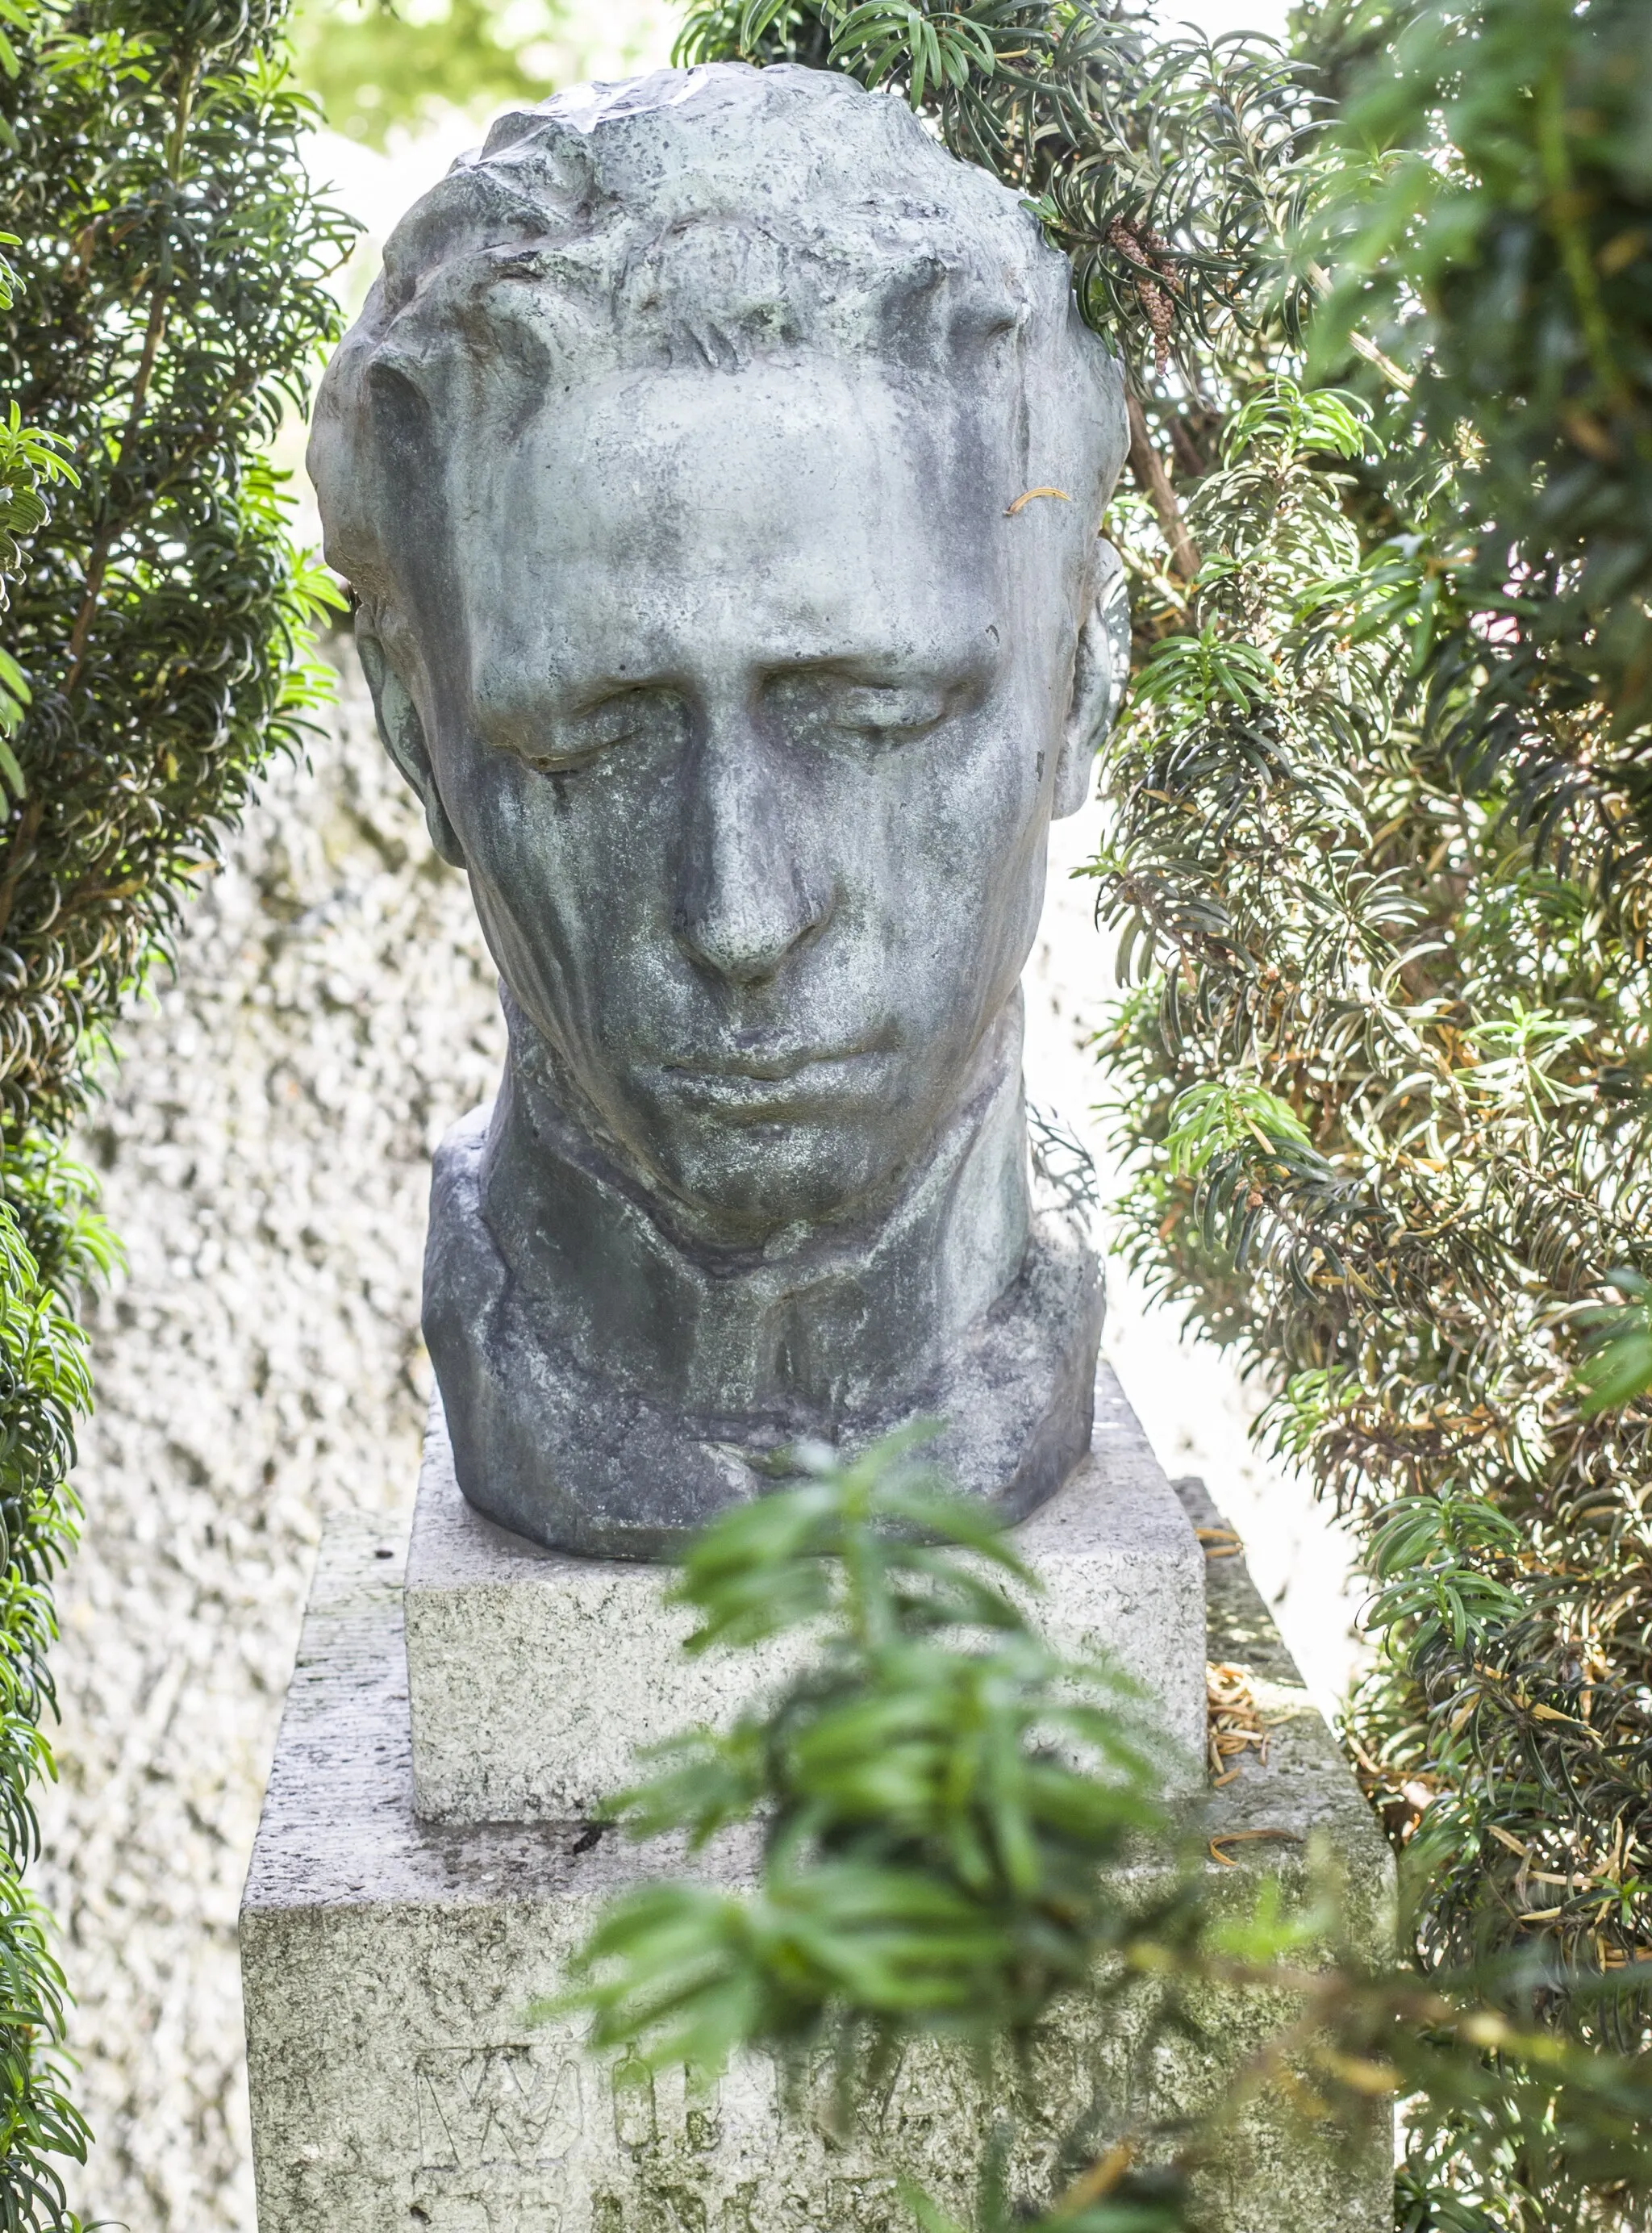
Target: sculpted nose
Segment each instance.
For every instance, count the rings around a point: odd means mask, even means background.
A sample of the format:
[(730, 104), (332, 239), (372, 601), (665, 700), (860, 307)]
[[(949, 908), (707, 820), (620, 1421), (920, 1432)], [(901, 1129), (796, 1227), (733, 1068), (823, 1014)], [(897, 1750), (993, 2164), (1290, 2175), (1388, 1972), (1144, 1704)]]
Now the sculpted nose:
[(695, 789), (685, 830), (676, 926), (680, 945), (699, 967), (738, 986), (758, 985), (773, 977), (789, 954), (820, 930), (830, 913), (829, 880), (817, 855), (813, 816), (799, 786), (787, 785), (765, 740), (741, 725), (707, 739), (699, 758)]

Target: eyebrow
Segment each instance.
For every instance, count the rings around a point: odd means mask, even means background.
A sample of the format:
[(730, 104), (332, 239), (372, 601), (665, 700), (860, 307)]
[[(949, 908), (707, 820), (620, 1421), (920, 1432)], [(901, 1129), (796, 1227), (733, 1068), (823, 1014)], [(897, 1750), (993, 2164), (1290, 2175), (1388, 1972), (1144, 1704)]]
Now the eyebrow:
[(894, 649), (872, 648), (806, 656), (777, 662), (764, 669), (764, 680), (814, 674), (842, 676), (859, 681), (930, 684), (940, 687), (951, 687), (962, 679), (972, 679), (998, 664), (997, 650), (983, 642), (979, 648), (972, 643), (954, 658), (940, 660)]
[[(758, 687), (771, 681), (812, 675), (836, 676), (875, 687), (883, 684), (928, 685), (943, 689), (982, 676), (1001, 663), (1001, 643), (985, 637), (961, 648), (955, 657), (940, 657), (894, 646), (871, 646), (833, 651), (800, 653), (751, 663)], [(663, 668), (654, 673), (623, 675), (609, 673), (568, 679), (563, 689), (556, 693), (556, 712), (576, 715), (617, 696), (644, 690), (694, 690), (693, 680), (680, 669)]]
[[(946, 691), (987, 680), (1005, 661), (1004, 633), (981, 628), (948, 656), (937, 657), (933, 650), (868, 643), (829, 651), (812, 650), (750, 663), (758, 689), (778, 680), (816, 675), (838, 678), (862, 687), (918, 687)], [(682, 668), (667, 667), (628, 674), (610, 668), (535, 676), (524, 670), (518, 687), (480, 691), (478, 708), (485, 734), (508, 737), (524, 720), (576, 721), (617, 698), (646, 692), (674, 691), (689, 697), (696, 693), (693, 678)]]

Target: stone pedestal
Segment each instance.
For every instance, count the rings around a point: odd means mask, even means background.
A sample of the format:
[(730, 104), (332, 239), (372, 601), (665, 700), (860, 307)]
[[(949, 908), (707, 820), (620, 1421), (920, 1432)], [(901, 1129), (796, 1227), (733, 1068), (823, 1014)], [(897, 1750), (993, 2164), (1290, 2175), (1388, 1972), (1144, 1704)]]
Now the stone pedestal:
[[(620, 1761), (589, 1703), (607, 1688), (628, 1735), (655, 1735), (685, 1717), (682, 1679), (662, 1644), (644, 1662), (625, 1627), (659, 1578), (635, 1569), (582, 1576), (469, 1526), (447, 1503), (433, 1457), (404, 1593), (405, 1547), (365, 1514), (335, 1522), (323, 1547), (243, 1906), (242, 1944), (260, 2233), (907, 2233), (894, 2172), (907, 2168), (963, 2216), (992, 2106), (979, 2079), (938, 2049), (911, 2054), (852, 2136), (835, 2133), (825, 2109), (782, 2119), (771, 2070), (753, 2060), (706, 2098), (632, 2061), (588, 2058), (574, 2026), (529, 2027), (525, 2009), (560, 1984), (564, 1961), (610, 1896), (683, 1864), (667, 1846), (634, 1849), (575, 1820), (434, 1821), (415, 1809), (415, 1725), (425, 1787), (446, 1811), (505, 1804), (537, 1816), (593, 1794)], [(1212, 1881), (1238, 1905), (1270, 1871), (1298, 1894), (1316, 1842), (1341, 1862), (1354, 1926), (1376, 1945), (1390, 1926), (1388, 1853), (1236, 1559), (1211, 1566), (1211, 1657), (1249, 1663), (1272, 1733), (1270, 1755), (1216, 1795), (1213, 1830), (1268, 1828), (1286, 1842), (1239, 1845)], [(1204, 1648), (1192, 1528), (1110, 1387), (1088, 1495), (1141, 1516), (1147, 1549), (1134, 1568), (1125, 1533), (1077, 1508), (1050, 1523), (1096, 1592), (1088, 1622), (1076, 1585), (1050, 1592), (1057, 1620), (1083, 1649), (1104, 1643), (1147, 1676), (1162, 1654), (1161, 1693), (1186, 1725), (1186, 1673), (1160, 1586), (1174, 1593), (1176, 1627)], [(1037, 2099), (1017, 2178), (1036, 2191), (1055, 2135), (1095, 2103), (1197, 2107), (1266, 2031), (1263, 2011), (1211, 2002), (1205, 2047), (1145, 2043), (1154, 1988), (1145, 1984), (1102, 2018), (1087, 2003), (1061, 2013), (1038, 2048)], [(1391, 2157), (1381, 2132), (1363, 2151), (1313, 2139), (1273, 2098), (1260, 2098), (1223, 2137), (1204, 2178), (1211, 2233), (1376, 2233), (1390, 2223)], [(492, 1657), (531, 1653), (543, 1722), (498, 1696), (447, 1694), (452, 1729), (439, 1731), (439, 1668), (473, 1665), (460, 1647), (485, 1616)], [(693, 1865), (735, 1885), (749, 1876), (751, 1849), (736, 1839)], [(728, 1672), (688, 1709), (714, 1715), (736, 1696)], [(473, 1780), (461, 1768), (466, 1743), (480, 1748)]]

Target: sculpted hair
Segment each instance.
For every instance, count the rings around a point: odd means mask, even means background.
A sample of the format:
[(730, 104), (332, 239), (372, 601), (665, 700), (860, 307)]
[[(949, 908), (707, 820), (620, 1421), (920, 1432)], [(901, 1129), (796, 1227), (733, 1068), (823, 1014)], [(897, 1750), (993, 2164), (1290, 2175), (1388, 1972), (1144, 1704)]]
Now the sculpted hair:
[(759, 359), (818, 353), (878, 365), (916, 387), (940, 383), (1003, 415), (1005, 496), (1038, 481), (1070, 492), (1073, 574), (1087, 574), (1086, 554), (1126, 449), (1118, 368), (1076, 316), (1067, 265), (1010, 191), (942, 150), (903, 103), (825, 71), (714, 64), (564, 94), (495, 124), (480, 154), (465, 157), (397, 225), (363, 314), (330, 362), (319, 394), (308, 461), (325, 523), (327, 559), (355, 589), (371, 627), (404, 616), (406, 557), (441, 539), (466, 424), (521, 425), (580, 383), (633, 369), (735, 371)]

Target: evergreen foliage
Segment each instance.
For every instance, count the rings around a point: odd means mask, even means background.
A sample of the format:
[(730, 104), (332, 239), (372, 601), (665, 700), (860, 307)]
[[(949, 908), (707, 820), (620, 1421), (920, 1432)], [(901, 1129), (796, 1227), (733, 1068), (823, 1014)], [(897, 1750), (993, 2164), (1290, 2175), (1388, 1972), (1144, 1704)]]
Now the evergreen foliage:
[(9, 1121), (61, 1125), (80, 1096), (84, 1042), (173, 918), (180, 895), (216, 858), (213, 835), (244, 804), (253, 771), (272, 747), (294, 747), (320, 683), (296, 655), (326, 596), (320, 570), (298, 565), (283, 531), (282, 492), (264, 453), (286, 408), (302, 409), (308, 371), (337, 316), (322, 281), (351, 235), (305, 186), (296, 142), (304, 116), (271, 49), (282, 8), (202, 0), (153, 6), (110, 6), (41, 14), (41, 29), (0, 109), (9, 148), (0, 212), (25, 277), (0, 335), (0, 389), (73, 465), (11, 590), (7, 640), (32, 696), (12, 741), (23, 780), (12, 803), (0, 881), (0, 1099)]
[(111, 1261), (112, 1240), (89, 1208), (90, 1183), (56, 1145), (88, 1096), (88, 1067), (120, 1000), (165, 947), (179, 901), (206, 869), (271, 749), (294, 749), (317, 688), (300, 651), (326, 591), (286, 537), (283, 494), (263, 453), (285, 408), (302, 409), (309, 367), (338, 324), (322, 282), (351, 232), (306, 186), (296, 146), (306, 111), (283, 85), (279, 0), (0, 0), (0, 228), (10, 258), (0, 294), (0, 2230), (75, 2226), (55, 2158), (85, 2156), (58, 2055), (63, 1986), (22, 1878), (38, 1841), (29, 1790), (51, 1759), (40, 1724), (50, 1702), (51, 1579), (75, 1540), (74, 1422), (91, 1400), (74, 1292)]
[[(1642, 1329), (1652, 1188), (1647, 661), (1652, 641), (1652, 55), (1636, 6), (1491, 0), (1410, 20), (1384, 68), (1356, 84), (1313, 226), (1337, 282), (1312, 333), (1314, 364), (1333, 368), (1354, 316), (1368, 320), (1390, 363), (1361, 436), (1256, 440), (1247, 401), (1187, 503), (1206, 557), (1188, 622), (1259, 652), (1266, 673), (1249, 694), (1153, 685), (1181, 654), (1174, 638), (1154, 653), (1107, 778), (1113, 814), (1103, 889), (1159, 965), (1117, 1021), (1112, 1051), (1138, 1092), (1127, 1129), (1144, 1152), (1131, 1209), (1139, 1256), (1209, 1329), (1243, 1345), (1281, 1391), (1272, 1417), (1281, 1443), (1366, 1523), (1385, 1666), (1357, 1702), (1355, 1750), (1430, 1885), (1418, 1923), (1426, 1959), (1538, 1941), (1607, 1969), (1649, 1951), (1652, 1808), (1646, 1507), (1652, 1462)], [(1288, 563), (1291, 521), (1336, 501), (1341, 545)], [(1321, 452), (1335, 446), (1355, 468), (1337, 492)]]

